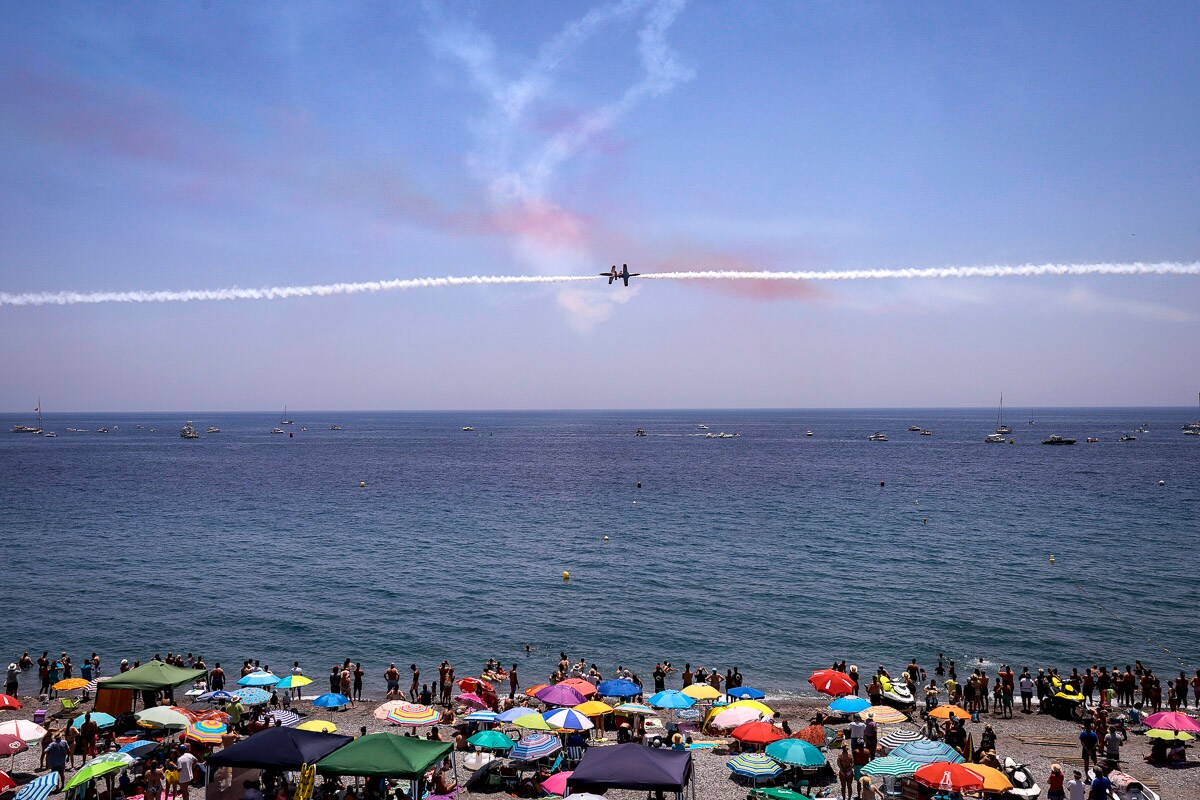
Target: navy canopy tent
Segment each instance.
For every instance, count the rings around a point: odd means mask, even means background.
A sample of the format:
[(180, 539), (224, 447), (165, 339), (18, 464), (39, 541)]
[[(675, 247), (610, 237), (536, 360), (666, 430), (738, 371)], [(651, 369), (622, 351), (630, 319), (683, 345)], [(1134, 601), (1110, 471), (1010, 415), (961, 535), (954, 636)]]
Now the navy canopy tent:
[(247, 768), (297, 770), (304, 764), (313, 764), (338, 749), (353, 741), (352, 737), (286, 727), (269, 727), (236, 744), (217, 752), (206, 760), (209, 765), (215, 767), (240, 767)]
[(631, 743), (609, 747), (591, 747), (567, 780), (567, 791), (601, 793), (612, 788), (659, 792), (685, 793), (692, 779), (693, 764), (691, 754), (686, 751), (662, 750)]

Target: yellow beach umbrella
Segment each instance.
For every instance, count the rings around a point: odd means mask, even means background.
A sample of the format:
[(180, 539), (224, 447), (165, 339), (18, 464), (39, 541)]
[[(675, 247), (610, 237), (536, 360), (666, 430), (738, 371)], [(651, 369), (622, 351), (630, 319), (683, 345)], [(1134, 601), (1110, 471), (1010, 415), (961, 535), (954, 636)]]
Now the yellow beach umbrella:
[(682, 693), (696, 700), (713, 700), (721, 697), (721, 692), (717, 689), (706, 683), (695, 683), (683, 688)]
[(526, 730), (545, 731), (554, 730), (539, 713), (529, 713), (515, 719), (512, 725)]
[(613, 707), (601, 701), (592, 700), (586, 702), (574, 707), (574, 710), (587, 717), (594, 717), (614, 712)]
[(337, 729), (336, 725), (330, 721), (317, 719), (313, 719), (304, 722), (296, 726), (297, 729), (327, 733), (334, 733)]
[(952, 713), (957, 719), (966, 719), (971, 717), (970, 712), (956, 705), (948, 704), (946, 705), (940, 705), (928, 713), (928, 716), (938, 719), (948, 719)]
[(1008, 777), (1001, 771), (991, 767), (974, 763), (965, 765), (972, 771), (980, 775), (984, 778), (983, 792), (988, 793), (1003, 793), (1012, 789), (1013, 785)]
[(859, 713), (860, 718), (865, 720), (870, 716), (877, 724), (895, 724), (909, 721), (907, 716), (898, 710), (888, 706), (877, 705), (870, 707)]
[(774, 716), (775, 711), (759, 701), (746, 699), (748, 700), (739, 700), (722, 707), (724, 708), (747, 707), (756, 709), (768, 716)]

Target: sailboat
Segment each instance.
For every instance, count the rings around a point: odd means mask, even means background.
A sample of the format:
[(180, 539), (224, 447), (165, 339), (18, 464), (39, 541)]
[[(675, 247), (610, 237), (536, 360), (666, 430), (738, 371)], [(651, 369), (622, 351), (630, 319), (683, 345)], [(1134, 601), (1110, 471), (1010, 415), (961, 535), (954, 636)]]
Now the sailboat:
[(294, 424), (293, 420), (287, 418), (287, 407), (285, 404), (284, 408), (280, 423), (282, 425), (290, 425)]
[(24, 433), (39, 434), (43, 433), (41, 422), (42, 420), (40, 408), (40, 398), (39, 396), (35, 409), (38, 424), (36, 426), (16, 425), (10, 431), (14, 433)]
[(998, 416), (998, 426), (996, 429), (996, 434), (1011, 434), (1012, 431), (1011, 427), (1007, 426), (1004, 421), (1003, 404), (1003, 394), (1001, 394)]
[[(1187, 422), (1183, 424), (1182, 429), (1189, 435), (1200, 435), (1200, 421), (1195, 421), (1193, 422)], [(1200, 404), (1200, 393), (1198, 393), (1198, 404)]]

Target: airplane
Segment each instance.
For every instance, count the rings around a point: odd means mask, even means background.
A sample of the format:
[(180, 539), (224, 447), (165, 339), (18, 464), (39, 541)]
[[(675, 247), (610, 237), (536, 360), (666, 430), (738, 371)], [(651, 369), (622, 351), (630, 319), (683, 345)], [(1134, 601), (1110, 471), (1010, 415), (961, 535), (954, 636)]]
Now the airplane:
[(619, 272), (614, 264), (609, 272), (601, 273), (598, 275), (608, 278), (608, 284), (611, 285), (616, 279), (620, 278), (623, 282), (624, 286), (628, 287), (630, 278), (640, 276), (640, 273), (630, 273), (627, 264), (623, 264), (622, 270)]

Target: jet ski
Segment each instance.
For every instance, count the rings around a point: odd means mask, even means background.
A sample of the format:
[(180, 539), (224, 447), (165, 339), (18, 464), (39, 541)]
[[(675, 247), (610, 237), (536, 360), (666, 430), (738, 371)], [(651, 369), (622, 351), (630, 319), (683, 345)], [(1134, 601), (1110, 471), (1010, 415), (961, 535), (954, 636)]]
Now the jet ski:
[(1042, 790), (1035, 780), (1028, 766), (1023, 764), (1019, 764), (1010, 757), (1006, 757), (1003, 766), (1003, 771), (1014, 786), (1006, 795), (1018, 798), (1039, 798)]
[(888, 676), (879, 675), (879, 682), (883, 688), (882, 695), (884, 703), (896, 708), (907, 708), (915, 705), (915, 698), (906, 684), (892, 681)]
[[(1140, 782), (1131, 776), (1118, 770), (1113, 769), (1107, 774), (1112, 786), (1109, 793), (1109, 800), (1160, 800), (1159, 794), (1147, 788)], [(1089, 781), (1095, 777), (1095, 769), (1088, 769), (1088, 776)]]

